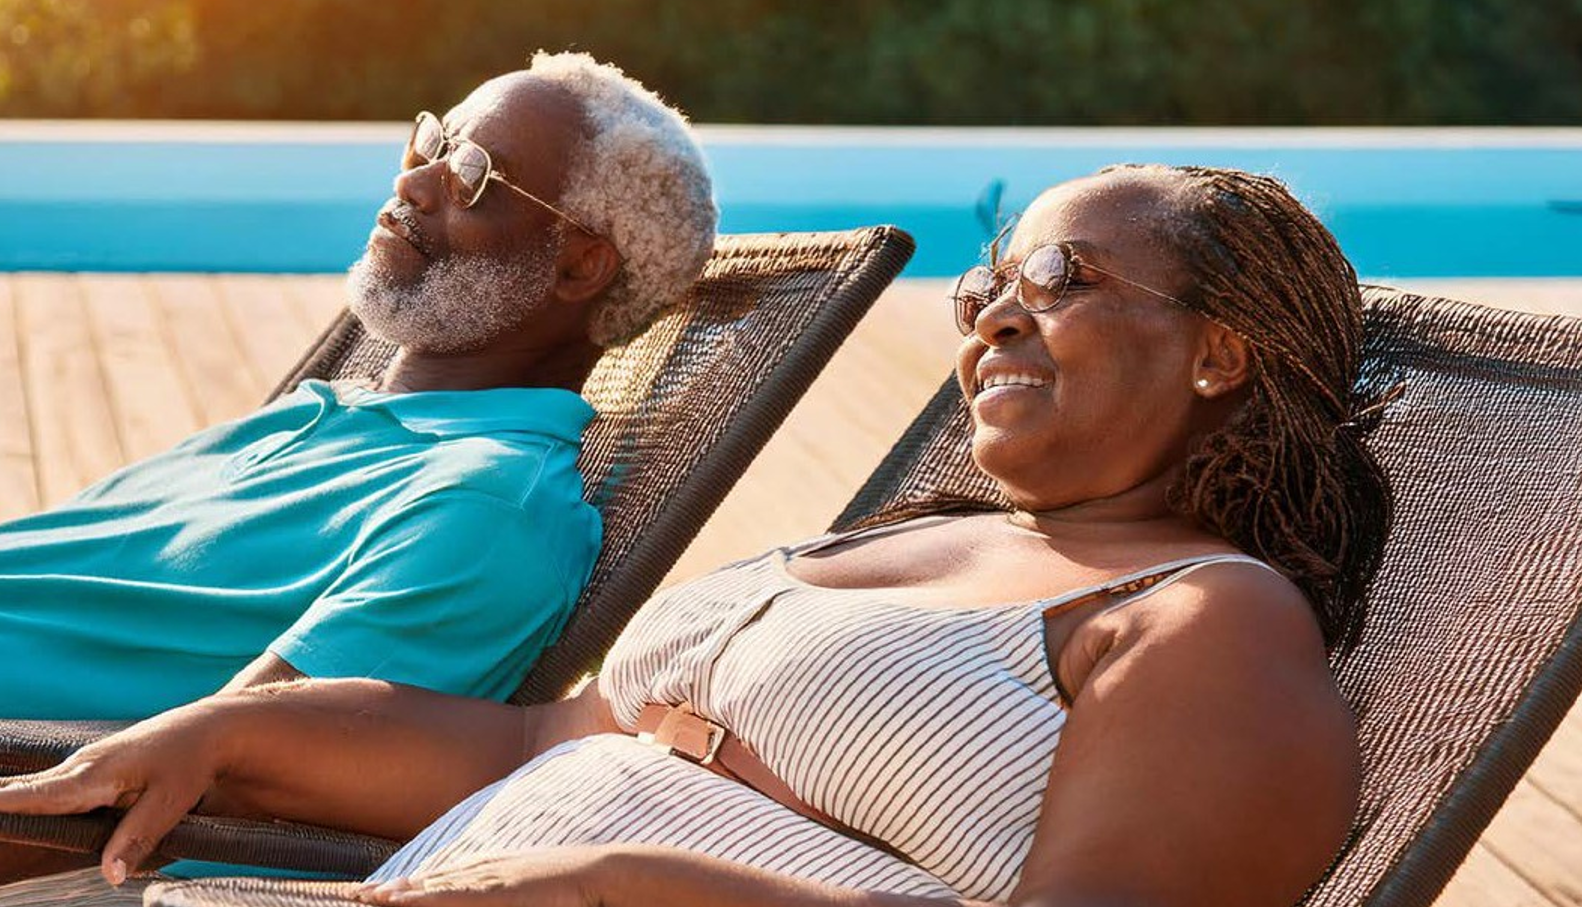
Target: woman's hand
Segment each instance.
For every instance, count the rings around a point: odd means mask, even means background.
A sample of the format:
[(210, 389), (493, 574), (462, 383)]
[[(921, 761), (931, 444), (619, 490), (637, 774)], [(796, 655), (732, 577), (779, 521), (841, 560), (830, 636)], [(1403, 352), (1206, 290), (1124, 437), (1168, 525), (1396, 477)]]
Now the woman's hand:
[(352, 897), (365, 903), (390, 907), (596, 907), (604, 902), (596, 890), (600, 872), (599, 864), (605, 850), (598, 847), (569, 847), (535, 851), (519, 856), (480, 858), (419, 875), (361, 887), (353, 892)]
[(301, 822), (396, 839), (410, 838), (460, 800), (554, 743), (614, 726), (607, 705), (594, 693), (530, 710), (367, 679), (317, 679), (253, 687), (214, 696), (150, 719), (80, 750), (58, 766), (39, 773), (0, 780), (0, 813), (71, 814), (109, 805), (129, 809), (104, 849), (100, 871), (117, 885), (201, 799), (205, 812)]
[(110, 884), (120, 886), (129, 872), (149, 857), (163, 836), (197, 805), (224, 768), (226, 755), (222, 750), (223, 715), (207, 700), (155, 717), (82, 748), (57, 766), (37, 773), (0, 779), (0, 812), (43, 815), (74, 814), (109, 805), (127, 810), (103, 850), (99, 870)]

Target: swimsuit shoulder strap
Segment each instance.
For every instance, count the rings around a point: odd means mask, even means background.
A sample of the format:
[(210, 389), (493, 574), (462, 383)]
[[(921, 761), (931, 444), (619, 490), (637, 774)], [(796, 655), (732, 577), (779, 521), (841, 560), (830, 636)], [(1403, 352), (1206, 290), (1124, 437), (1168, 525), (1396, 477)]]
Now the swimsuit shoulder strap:
[(1206, 566), (1223, 563), (1246, 563), (1258, 566), (1279, 574), (1278, 570), (1265, 562), (1244, 554), (1212, 554), (1174, 560), (1137, 571), (1107, 582), (1077, 589), (1045, 602), (1041, 613), (1047, 618), (1093, 599), (1109, 596), (1124, 596), (1122, 600), (1105, 609), (1106, 612), (1136, 601)]

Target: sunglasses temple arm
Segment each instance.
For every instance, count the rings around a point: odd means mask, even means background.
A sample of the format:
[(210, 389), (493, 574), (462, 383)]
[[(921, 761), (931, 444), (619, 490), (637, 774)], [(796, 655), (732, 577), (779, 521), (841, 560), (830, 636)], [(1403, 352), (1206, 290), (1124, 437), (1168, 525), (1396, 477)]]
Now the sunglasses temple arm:
[(530, 192), (517, 186), (498, 173), (491, 169), (487, 177), (496, 181), (527, 199), (537, 204), (571, 224), (584, 232), (594, 236), (600, 235), (575, 218)]
[(1119, 281), (1127, 285), (1162, 299), (1184, 306), (1186, 305), (1182, 300), (1163, 292), (1139, 283), (1116, 273), (1084, 261), (1081, 266)]
[[(1303, 375), (1326, 399), (1336, 412), (1345, 416), (1349, 413), (1350, 407), (1338, 398), (1329, 388), (1299, 357), (1282, 347), (1265, 341), (1260, 344), (1248, 339), (1248, 342), (1269, 347), (1282, 359)], [(1085, 262), (1084, 266), (1140, 290), (1190, 309), (1192, 308), (1179, 299), (1109, 271)], [(1245, 339), (1245, 335), (1228, 328)]]

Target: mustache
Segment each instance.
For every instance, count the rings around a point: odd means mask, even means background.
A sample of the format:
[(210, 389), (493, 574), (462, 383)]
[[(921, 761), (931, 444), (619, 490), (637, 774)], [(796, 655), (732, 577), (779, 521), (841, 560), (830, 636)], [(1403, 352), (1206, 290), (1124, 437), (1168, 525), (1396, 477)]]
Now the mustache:
[(378, 218), (407, 240), (426, 256), (431, 257), (433, 247), (408, 204), (398, 199), (392, 199), (379, 210)]

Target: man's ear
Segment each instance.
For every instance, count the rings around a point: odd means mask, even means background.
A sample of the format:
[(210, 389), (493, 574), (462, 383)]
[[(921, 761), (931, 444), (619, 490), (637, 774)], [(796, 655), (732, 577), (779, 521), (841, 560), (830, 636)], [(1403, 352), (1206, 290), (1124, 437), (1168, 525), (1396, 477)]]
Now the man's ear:
[(557, 259), (555, 269), (555, 282), (551, 294), (562, 301), (576, 303), (587, 302), (598, 296), (613, 282), (621, 266), (621, 257), (611, 242), (603, 237), (591, 236), (574, 229), (570, 229)]
[(1192, 375), (1193, 390), (1204, 399), (1217, 399), (1242, 387), (1249, 379), (1252, 365), (1248, 341), (1240, 335), (1216, 323), (1207, 322), (1202, 333)]

